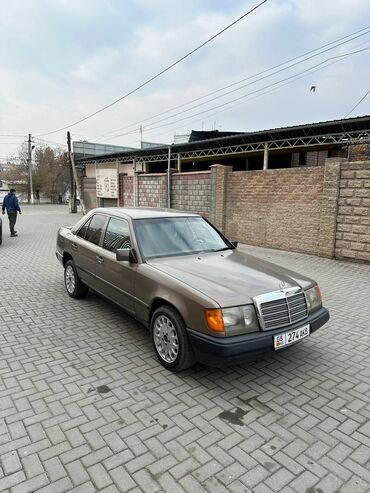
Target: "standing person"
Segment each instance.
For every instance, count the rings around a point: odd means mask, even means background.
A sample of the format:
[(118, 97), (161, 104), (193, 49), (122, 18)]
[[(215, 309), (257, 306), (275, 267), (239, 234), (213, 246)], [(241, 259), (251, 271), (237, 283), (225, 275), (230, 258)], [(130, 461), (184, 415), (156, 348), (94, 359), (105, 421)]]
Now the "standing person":
[(8, 215), (9, 221), (10, 232), (12, 237), (18, 236), (14, 228), (16, 223), (17, 217), (17, 213), (22, 214), (18, 201), (18, 199), (15, 194), (16, 190), (11, 188), (9, 192), (5, 197), (3, 201), (2, 208), (2, 214), (4, 215), (6, 210)]

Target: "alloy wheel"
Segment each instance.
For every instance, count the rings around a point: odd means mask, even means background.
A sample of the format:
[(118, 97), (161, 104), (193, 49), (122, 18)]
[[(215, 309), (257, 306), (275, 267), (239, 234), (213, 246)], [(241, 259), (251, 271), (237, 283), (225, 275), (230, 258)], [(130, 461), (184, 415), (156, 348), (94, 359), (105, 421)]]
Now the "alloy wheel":
[(159, 315), (155, 321), (154, 326), (154, 341), (155, 347), (159, 355), (165, 362), (170, 363), (174, 363), (178, 357), (179, 349), (179, 344), (178, 335), (175, 327), (170, 318), (164, 315)]
[(71, 294), (73, 293), (75, 289), (76, 283), (75, 273), (73, 267), (70, 265), (68, 265), (65, 271), (65, 282), (67, 291)]

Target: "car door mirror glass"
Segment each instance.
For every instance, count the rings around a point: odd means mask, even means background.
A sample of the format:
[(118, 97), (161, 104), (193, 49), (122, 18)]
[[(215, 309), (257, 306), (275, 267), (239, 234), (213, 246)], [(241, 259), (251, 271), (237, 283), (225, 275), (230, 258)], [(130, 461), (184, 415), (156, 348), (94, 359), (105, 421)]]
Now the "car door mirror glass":
[(126, 262), (130, 261), (130, 249), (126, 248), (121, 248), (123, 249), (117, 249), (116, 252), (116, 259), (121, 262), (126, 261)]

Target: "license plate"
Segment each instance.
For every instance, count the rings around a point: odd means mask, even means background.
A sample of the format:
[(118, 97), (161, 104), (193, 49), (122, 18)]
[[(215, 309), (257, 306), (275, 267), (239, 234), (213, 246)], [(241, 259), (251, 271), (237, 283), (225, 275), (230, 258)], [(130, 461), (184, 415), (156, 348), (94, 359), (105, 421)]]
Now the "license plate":
[(310, 328), (309, 324), (302, 327), (285, 333), (274, 336), (274, 347), (276, 351), (281, 348), (294, 343), (310, 335)]

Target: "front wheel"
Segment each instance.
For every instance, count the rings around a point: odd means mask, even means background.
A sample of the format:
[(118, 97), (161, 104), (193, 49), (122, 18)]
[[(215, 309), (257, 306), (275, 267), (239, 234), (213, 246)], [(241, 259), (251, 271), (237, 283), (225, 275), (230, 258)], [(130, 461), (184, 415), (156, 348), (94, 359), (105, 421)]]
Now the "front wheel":
[(87, 294), (89, 289), (80, 279), (77, 273), (76, 268), (72, 260), (68, 260), (65, 265), (64, 273), (64, 277), (65, 285), (68, 295), (73, 298), (78, 298), (85, 297)]
[(192, 366), (195, 362), (194, 355), (189, 341), (184, 322), (176, 310), (168, 306), (164, 306), (158, 308), (154, 313), (151, 320), (151, 332), (154, 348), (157, 356), (161, 364), (165, 367), (175, 372), (183, 370)]

